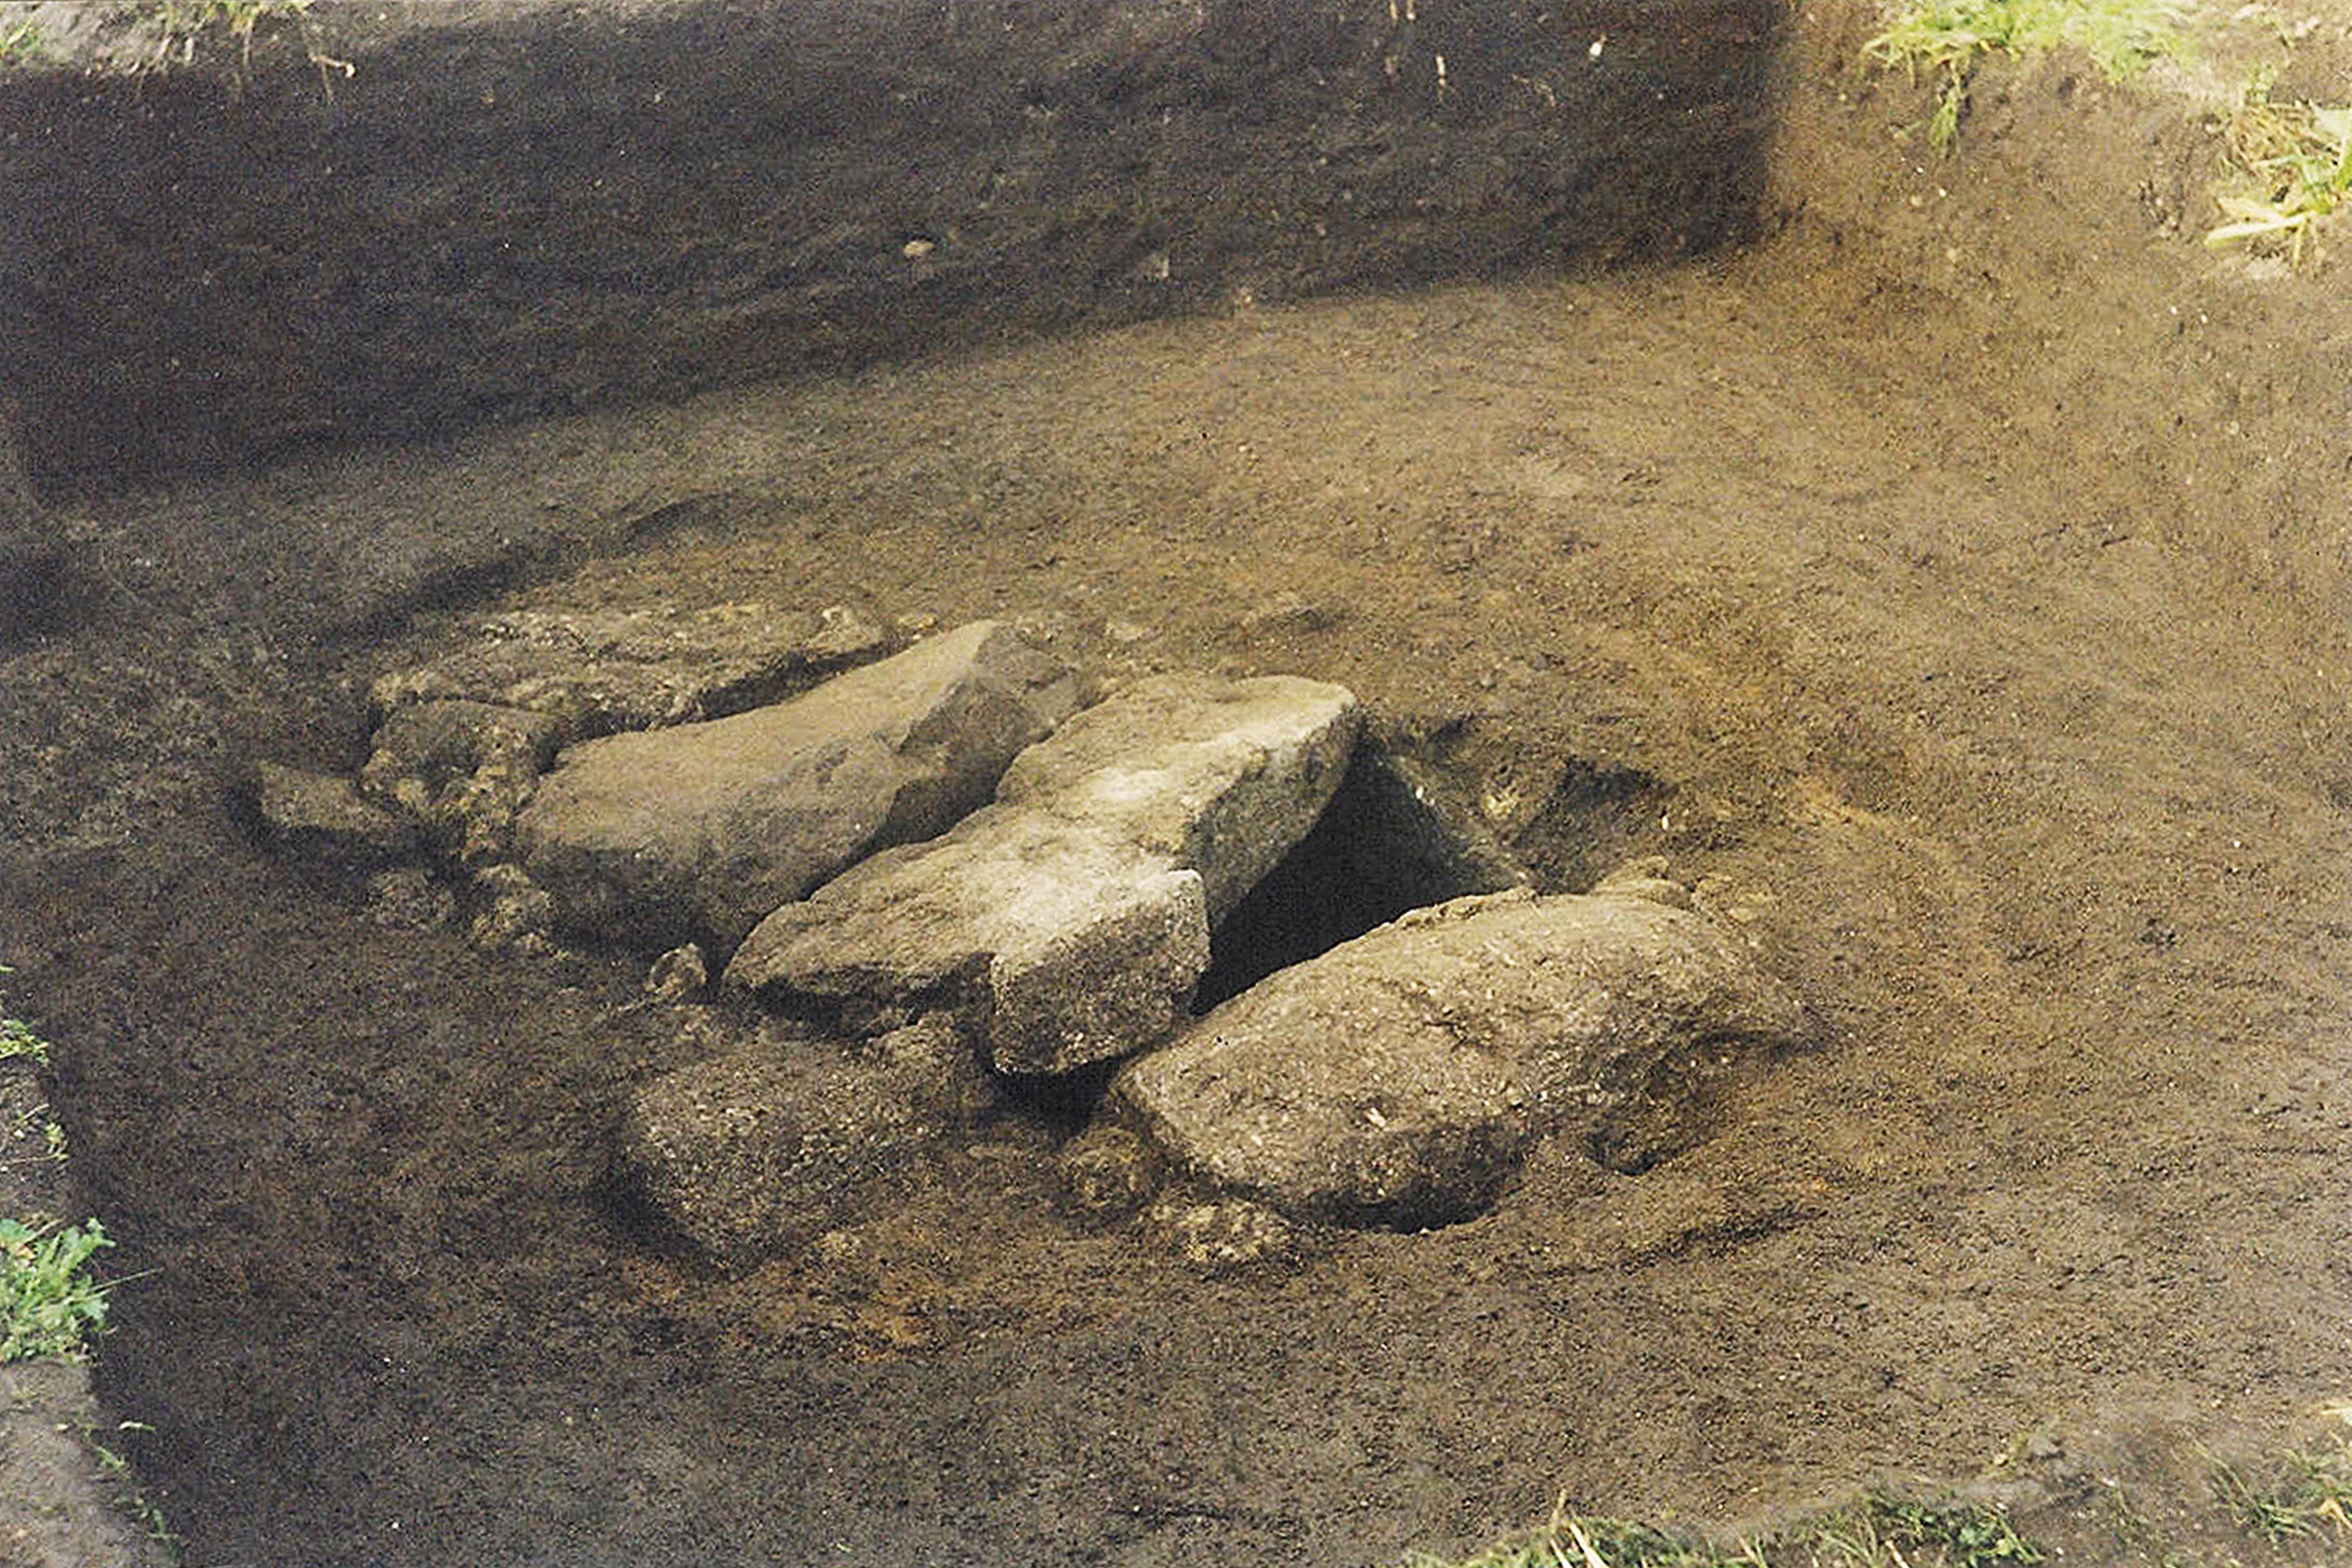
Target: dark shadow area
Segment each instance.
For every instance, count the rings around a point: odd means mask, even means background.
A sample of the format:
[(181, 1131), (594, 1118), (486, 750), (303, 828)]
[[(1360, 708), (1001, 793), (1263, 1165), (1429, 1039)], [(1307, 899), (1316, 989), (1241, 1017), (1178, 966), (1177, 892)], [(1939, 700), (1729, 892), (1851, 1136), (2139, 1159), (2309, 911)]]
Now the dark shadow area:
[(1417, 908), (1527, 883), (1525, 868), (1465, 810), (1452, 802), (1443, 784), (1424, 768), (1370, 740), (1359, 744), (1338, 791), (1318, 824), (1232, 912), (1213, 935), (1212, 963), (1194, 994), (1194, 1013), (1204, 1013), (1276, 971), (1301, 963)]
[(1515, 841), (1545, 888), (1584, 891), (1612, 869), (1658, 845), (1665, 836), (1660, 821), (1675, 795), (1672, 786), (1641, 770), (1574, 757)]
[(1138, 0), (813, 0), (807, 4), (441, 5), (328, 7), (256, 36), (249, 59), (218, 43), (186, 66), (127, 78), (63, 58), (0, 74), (0, 184), (14, 240), (0, 255), (0, 384), (26, 401), (26, 452), (36, 476), (110, 476), (255, 462), (304, 443), (447, 437), (473, 426), (1069, 329), (1367, 288), (1698, 255), (1758, 230), (1786, 17), (1777, 0), (1572, 0), (1565, 5), (1237, 0), (1179, 6)]
[(30, 638), (60, 629), (72, 619), (89, 595), (71, 570), (64, 550), (37, 543), (17, 544), (0, 536), (0, 651)]

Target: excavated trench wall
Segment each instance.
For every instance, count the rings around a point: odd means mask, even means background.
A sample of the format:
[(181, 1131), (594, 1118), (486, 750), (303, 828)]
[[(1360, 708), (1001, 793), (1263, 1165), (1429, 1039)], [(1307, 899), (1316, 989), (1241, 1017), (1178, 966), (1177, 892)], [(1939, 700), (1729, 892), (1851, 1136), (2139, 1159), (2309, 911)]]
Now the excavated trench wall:
[(193, 62), (152, 67), (161, 41), (125, 7), (14, 6), (59, 36), (59, 57), (0, 71), (0, 393), (22, 403), (26, 459), (38, 480), (257, 460), (303, 441), (438, 437), (478, 422), (550, 414), (1025, 333), (1369, 286), (1693, 253), (1745, 233), (1763, 200), (1781, 0), (436, 0), (430, 4), (321, 0), (298, 23), (265, 24), (247, 58), (226, 37), (198, 38)]

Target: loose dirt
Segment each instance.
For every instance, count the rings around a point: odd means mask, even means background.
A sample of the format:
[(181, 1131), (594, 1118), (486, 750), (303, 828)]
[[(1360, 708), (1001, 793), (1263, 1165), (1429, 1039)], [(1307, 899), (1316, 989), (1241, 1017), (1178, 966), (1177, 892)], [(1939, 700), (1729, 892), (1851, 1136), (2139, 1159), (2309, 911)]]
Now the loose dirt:
[[(0, 948), (13, 1002), (57, 1042), (54, 1095), (127, 1274), (99, 1379), (195, 1563), (1345, 1563), (1465, 1545), (1570, 1505), (1737, 1527), (1874, 1478), (1986, 1474), (2076, 1561), (2142, 1561), (2199, 1543), (2195, 1452), (2280, 1433), (2351, 1384), (2352, 919), (2347, 913), (2347, 324), (2340, 267), (2294, 273), (2200, 247), (2222, 147), (2202, 88), (2276, 41), (2242, 20), (2202, 69), (2121, 92), (2069, 61), (1987, 70), (1955, 159), (1896, 138), (1925, 94), (1852, 68), (1865, 18), (1809, 15), (1790, 87), (1771, 234), (1690, 268), (1347, 299), (1183, 321), (125, 495), (58, 499), (83, 547), (79, 615), (0, 661)], [(371, 921), (359, 887), (257, 851), (226, 804), (247, 759), (354, 765), (365, 685), (492, 604), (644, 603), (855, 603), (881, 616), (1020, 614), (1114, 668), (1296, 672), (1349, 683), (1559, 887), (1640, 852), (1728, 881), (1766, 954), (1827, 1024), (1822, 1047), (1726, 1088), (1713, 1139), (1636, 1177), (1553, 1150), (1484, 1218), (1428, 1234), (1341, 1237), (1301, 1264), (1213, 1279), (1062, 1213), (1039, 1170), (1065, 1122), (1013, 1118), (978, 1132), (909, 1198), (809, 1258), (726, 1279), (644, 1245), (604, 1198), (612, 1131), (632, 1087), (696, 1053), (624, 956), (523, 962)], [(395, 556), (471, 498), (545, 493), (668, 525), (356, 633), (307, 591), (300, 563), (327, 533)], [(2304, 36), (2292, 69), (2340, 85), (2352, 52), (2340, 7)]]

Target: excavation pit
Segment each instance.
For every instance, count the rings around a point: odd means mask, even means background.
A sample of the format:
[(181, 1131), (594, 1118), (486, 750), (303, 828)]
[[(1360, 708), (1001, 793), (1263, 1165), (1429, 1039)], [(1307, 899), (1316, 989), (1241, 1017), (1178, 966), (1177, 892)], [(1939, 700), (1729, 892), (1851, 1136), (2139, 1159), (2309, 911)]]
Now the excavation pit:
[[(2341, 301), (2326, 273), (2200, 243), (2227, 148), (2184, 77), (2116, 88), (2074, 56), (1980, 66), (1954, 156), (1919, 142), (1934, 88), (1856, 64), (1876, 14), (1666, 7), (1326, 6), (1288, 30), (1246, 6), (926, 7), (890, 38), (953, 64), (927, 75), (881, 47), (793, 48), (832, 8), (321, 5), (321, 51), (356, 65), (326, 99), (299, 30), (264, 33), (240, 97), (228, 65), (127, 83), (66, 71), (0, 79), (16, 226), (0, 343), (66, 613), (0, 629), (0, 947), (8, 1004), (55, 1042), (47, 1081), (122, 1279), (94, 1370), (121, 1440), (197, 1563), (1360, 1561), (1470, 1547), (1572, 1495), (1619, 1513), (1738, 1521), (1886, 1471), (1964, 1477), (2030, 1430), (2018, 1521), (2086, 1562), (2116, 1552), (2064, 1500), (2121, 1491), (2162, 1531), (2202, 1543), (2201, 1493), (2161, 1458), (2341, 1394), (2339, 1178), (2341, 883)], [(709, 1055), (632, 953), (498, 954), (257, 846), (221, 805), (256, 762), (354, 774), (373, 686), (477, 616), (642, 603), (650, 583), (680, 605), (851, 605), (890, 638), (1033, 610), (1113, 675), (1299, 673), (1477, 738), (1444, 781), (1548, 889), (1655, 855), (1821, 1016), (1819, 1047), (1707, 1089), (1711, 1137), (1555, 1144), (1472, 1220), (1297, 1247), (1223, 1199), (1109, 1222), (1070, 1213), (1064, 1120), (989, 1118), (800, 1252), (721, 1277), (631, 1235), (606, 1203), (606, 1152), (641, 1085)], [(761, 71), (852, 60), (832, 131), (969, 128), (956, 149), (846, 183), (848, 141), (794, 163), (781, 128), (824, 95), (768, 90)], [(2269, 64), (2284, 103), (2352, 79), (2341, 16), (2326, 6), (2294, 42), (2254, 18), (2202, 17), (2219, 80)], [(1617, 181), (1570, 156), (1543, 90), (1716, 151)], [(1381, 912), (1393, 895), (1245, 944), (1299, 952)], [(1063, 31), (1027, 71), (1001, 29), (1018, 12)], [(1677, 60), (1717, 73), (1654, 110)]]

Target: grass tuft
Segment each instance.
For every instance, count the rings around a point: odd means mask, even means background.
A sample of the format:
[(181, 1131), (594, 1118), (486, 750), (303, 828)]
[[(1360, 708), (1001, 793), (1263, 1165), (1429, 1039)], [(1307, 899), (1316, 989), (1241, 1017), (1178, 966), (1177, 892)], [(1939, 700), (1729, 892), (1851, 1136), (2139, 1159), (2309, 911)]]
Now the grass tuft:
[(313, 0), (154, 0), (154, 17), (165, 38), (163, 52), (180, 51), (184, 63), (193, 59), (196, 37), (215, 26), (224, 27), (238, 41), (248, 61), (255, 30), (265, 19), (296, 17), (309, 9)]
[(1590, 1516), (1557, 1514), (1549, 1523), (1456, 1563), (1420, 1555), (1408, 1559), (1406, 1568), (2019, 1568), (2043, 1561), (2041, 1552), (2019, 1536), (2005, 1513), (1956, 1500), (1927, 1501), (1874, 1492), (1851, 1504), (1806, 1517), (1769, 1535), (1727, 1545), (1671, 1533), (1649, 1525)]
[(322, 91), (331, 98), (331, 80), (338, 76), (348, 79), (356, 70), (351, 62), (322, 53), (311, 26), (304, 20), (314, 0), (149, 0), (150, 15), (161, 37), (152, 66), (161, 70), (176, 62), (184, 66), (194, 63), (198, 38), (215, 27), (224, 28), (239, 45), (239, 63), (235, 79), (240, 89), (251, 67), (256, 29), (265, 21), (302, 21), (303, 46), (310, 61), (320, 73)]
[[(0, 1059), (28, 1058), (37, 1066), (47, 1065), (47, 1043), (38, 1037), (27, 1023), (0, 1013)], [(7, 966), (0, 963), (0, 976), (14, 972)]]
[(23, 1021), (11, 1017), (0, 1017), (0, 1060), (21, 1058), (32, 1060), (37, 1065), (45, 1065), (47, 1061), (47, 1045)]
[(1597, 1517), (1558, 1515), (1544, 1526), (1504, 1541), (1470, 1558), (1454, 1561), (1416, 1554), (1406, 1559), (1406, 1568), (1736, 1568), (1759, 1562), (1742, 1547), (1735, 1555), (1704, 1542), (1685, 1540), (1647, 1525)]
[[(182, 1562), (185, 1544), (171, 1528), (166, 1518), (147, 1493), (121, 1451), (100, 1439), (97, 1428), (86, 1425), (79, 1429), (83, 1444), (101, 1471), (117, 1488), (112, 1500), (116, 1508), (137, 1523), (148, 1539), (161, 1546), (169, 1562)], [(148, 1432), (154, 1429), (141, 1421), (118, 1422), (115, 1431), (124, 1434)]]
[(2271, 1475), (2259, 1483), (2233, 1464), (2215, 1463), (2210, 1483), (2217, 1501), (2241, 1529), (2277, 1544), (2328, 1533), (2352, 1536), (2352, 1439), (2342, 1439), (2328, 1452), (2299, 1450), (2287, 1453)]
[(26, 63), (38, 56), (43, 51), (43, 43), (37, 22), (26, 20), (11, 27), (0, 27), (0, 68)]
[(52, 1356), (77, 1361), (86, 1358), (88, 1340), (104, 1330), (107, 1289), (82, 1271), (93, 1254), (113, 1245), (98, 1221), (65, 1228), (52, 1223), (37, 1226), (18, 1218), (0, 1218), (0, 1363)]
[[(85, 1356), (89, 1339), (104, 1329), (107, 1289), (82, 1271), (94, 1254), (113, 1245), (98, 1221), (70, 1227), (32, 1217), (0, 1216), (0, 1363), (54, 1355), (78, 1361)], [(0, 1059), (25, 1058), (40, 1065), (47, 1062), (47, 1045), (25, 1021), (0, 1013)], [(62, 1134), (51, 1121), (45, 1130), (49, 1157), (62, 1155)]]
[(2209, 247), (2243, 242), (2283, 245), (2293, 265), (2317, 252), (2312, 238), (2318, 222), (2352, 197), (2352, 108), (2328, 108), (2307, 102), (2278, 106), (2269, 100), (2273, 73), (2266, 68), (2257, 73), (2243, 93), (2225, 133), (2233, 161), (2255, 182), (2252, 191), (2219, 195), (2216, 199), (2227, 221), (2206, 234)]
[(1926, 126), (1930, 145), (1947, 153), (1956, 144), (1973, 75), (1981, 57), (1995, 51), (2023, 59), (2065, 45), (2082, 48), (2111, 81), (2125, 79), (2155, 60), (2179, 52), (2186, 39), (2187, 10), (2176, 0), (1922, 0), (1892, 17), (1885, 30), (1864, 45), (1865, 54), (1890, 68), (1901, 67), (1916, 80), (1925, 78), (1936, 83), (1937, 100)]

